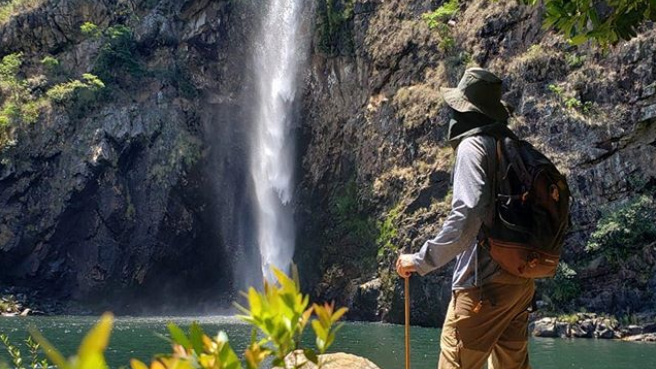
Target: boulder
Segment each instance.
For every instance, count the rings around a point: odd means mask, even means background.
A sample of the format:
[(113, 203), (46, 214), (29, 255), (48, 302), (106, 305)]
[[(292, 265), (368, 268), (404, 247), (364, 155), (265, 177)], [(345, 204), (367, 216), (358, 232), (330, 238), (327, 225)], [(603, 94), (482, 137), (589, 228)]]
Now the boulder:
[(656, 333), (656, 323), (650, 323), (652, 324), (648, 324), (643, 327), (643, 333)]
[(593, 320), (591, 319), (586, 319), (580, 323), (580, 327), (585, 333), (586, 331), (586, 338), (592, 338), (595, 330), (596, 326)]
[(557, 336), (562, 338), (566, 338), (571, 336), (570, 329), (571, 329), (571, 325), (569, 323), (565, 322), (557, 322), (556, 325)]
[(593, 330), (589, 330), (585, 329), (582, 325), (577, 323), (578, 324), (572, 324), (570, 327), (570, 337), (575, 338), (592, 338)]
[(363, 284), (359, 285), (353, 300), (353, 305), (350, 310), (349, 315), (352, 319), (368, 321), (375, 321), (378, 317), (377, 310), (378, 304), (378, 300), (381, 294), (381, 281), (379, 277)]
[(559, 337), (559, 333), (557, 327), (555, 318), (544, 318), (537, 321), (534, 324), (532, 332), (533, 336), (538, 337), (550, 337), (554, 338)]
[(624, 341), (633, 342), (656, 342), (656, 334), (651, 333), (649, 334), (642, 334), (630, 336), (623, 338)]
[(633, 336), (642, 334), (644, 330), (642, 326), (634, 325), (628, 325), (630, 326), (626, 327), (626, 334), (629, 336)]
[[(331, 354), (319, 355), (319, 364), (322, 369), (380, 369), (379, 367), (367, 359), (350, 354), (344, 353), (335, 353)], [(285, 361), (287, 368), (303, 367), (305, 369), (318, 369), (317, 365), (308, 361), (302, 351), (299, 350), (289, 355), (288, 355)], [(283, 369), (278, 367), (277, 367), (274, 369)]]
[(604, 323), (600, 323), (602, 324), (598, 324), (594, 333), (594, 337), (596, 338), (605, 339), (611, 339), (615, 338), (615, 333), (613, 329), (608, 325)]

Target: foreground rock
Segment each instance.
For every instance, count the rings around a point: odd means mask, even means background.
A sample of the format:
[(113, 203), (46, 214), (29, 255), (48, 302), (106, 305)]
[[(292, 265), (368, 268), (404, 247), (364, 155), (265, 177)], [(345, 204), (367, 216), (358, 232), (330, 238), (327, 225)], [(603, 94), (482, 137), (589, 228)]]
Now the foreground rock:
[[(381, 369), (370, 361), (364, 358), (345, 353), (335, 353), (333, 354), (328, 354), (320, 355), (319, 360), (320, 367), (323, 369)], [(286, 361), (286, 368), (302, 367), (306, 369), (317, 369), (316, 365), (308, 361), (302, 351), (296, 351), (296, 352), (287, 356)]]

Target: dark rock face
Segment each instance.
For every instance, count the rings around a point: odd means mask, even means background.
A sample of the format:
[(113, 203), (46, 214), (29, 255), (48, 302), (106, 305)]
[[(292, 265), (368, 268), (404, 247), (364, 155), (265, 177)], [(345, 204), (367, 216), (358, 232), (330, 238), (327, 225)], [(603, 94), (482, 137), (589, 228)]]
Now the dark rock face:
[[(377, 279), (382, 287), (375, 316), (399, 324), (403, 317), (402, 282), (395, 277), (394, 262), (399, 249), (417, 251), (426, 239), (436, 236), (450, 207), (449, 180), (453, 153), (444, 140), (449, 114), (440, 97), (439, 87), (454, 87), (465, 68), (476, 65), (488, 68), (504, 78), (506, 92), (504, 99), (516, 109), (512, 125), (517, 134), (537, 146), (567, 174), (574, 197), (572, 210), (574, 226), (568, 237), (565, 261), (577, 272), (578, 295), (567, 300), (570, 308), (586, 307), (589, 311), (623, 313), (650, 310), (655, 307), (650, 282), (656, 274), (653, 245), (644, 245), (644, 252), (618, 267), (616, 260), (587, 269), (586, 263), (599, 256), (584, 249), (600, 218), (614, 205), (626, 203), (642, 193), (654, 197), (649, 183), (656, 183), (656, 142), (654, 118), (654, 31), (649, 24), (639, 37), (611, 48), (607, 54), (590, 47), (572, 48), (559, 36), (541, 29), (541, 8), (523, 6), (515, 2), (494, 3), (482, 0), (463, 3), (446, 36), (428, 28), (421, 15), (436, 8), (442, 2), (357, 0), (349, 26), (353, 51), (329, 56), (317, 47), (308, 79), (309, 87), (303, 115), (305, 137), (299, 218), (304, 219), (297, 258), (315, 295), (352, 304), (353, 317), (362, 317), (373, 303), (360, 291), (355, 299), (337, 295), (329, 287), (337, 269), (341, 286), (349, 279), (358, 285)], [(414, 324), (440, 325), (448, 302), (451, 270), (447, 267), (424, 278), (412, 278)], [(357, 225), (344, 223), (338, 214), (348, 183), (355, 183), (354, 212), (372, 220), (373, 236), (353, 237), (361, 234)], [(393, 225), (394, 232), (383, 232), (385, 222)], [(541, 285), (541, 295), (552, 291)], [(325, 21), (319, 14), (318, 27)]]
[[(145, 72), (138, 76), (122, 70), (113, 70), (115, 81), (93, 108), (83, 114), (72, 114), (69, 109), (55, 108), (28, 130), (16, 131), (16, 145), (0, 152), (0, 284), (34, 288), (46, 296), (92, 303), (97, 308), (133, 312), (175, 309), (203, 310), (203, 304), (229, 305), (233, 279), (230, 266), (234, 257), (227, 242), (227, 215), (237, 212), (242, 205), (237, 191), (244, 191), (243, 166), (243, 139), (246, 128), (239, 129), (238, 109), (233, 94), (240, 94), (241, 68), (228, 75), (224, 66), (244, 58), (244, 51), (229, 46), (231, 40), (238, 44), (245, 33), (230, 22), (231, 10), (225, 1), (139, 1), (135, 2), (68, 0), (48, 3), (12, 18), (0, 27), (0, 53), (23, 52), (29, 68), (47, 52), (58, 58), (73, 76), (93, 69), (100, 44), (85, 39), (78, 29), (83, 22), (93, 22), (101, 28), (122, 23), (131, 29), (137, 49), (134, 57)], [(219, 192), (215, 186), (223, 179), (235, 183)], [(223, 160), (232, 162), (223, 166), (214, 164)], [(123, 14), (139, 15), (128, 19)]]

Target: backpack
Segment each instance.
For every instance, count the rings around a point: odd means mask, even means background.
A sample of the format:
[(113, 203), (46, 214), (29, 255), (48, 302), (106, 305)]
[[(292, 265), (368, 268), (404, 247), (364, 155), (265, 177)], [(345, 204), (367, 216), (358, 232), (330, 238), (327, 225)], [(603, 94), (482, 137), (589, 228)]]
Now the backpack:
[(527, 142), (508, 137), (501, 137), (496, 139), (497, 168), (493, 182), (495, 197), (494, 219), (491, 227), (483, 227), (486, 245), (493, 259), (505, 270), (514, 275), (526, 278), (538, 278), (553, 277), (556, 273), (563, 247), (565, 235), (570, 225), (570, 192), (566, 179), (549, 159)]

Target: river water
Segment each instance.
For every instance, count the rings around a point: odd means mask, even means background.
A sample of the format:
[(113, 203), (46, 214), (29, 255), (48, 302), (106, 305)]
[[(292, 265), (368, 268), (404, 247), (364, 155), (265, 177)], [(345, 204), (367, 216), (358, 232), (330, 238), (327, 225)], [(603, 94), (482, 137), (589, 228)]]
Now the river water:
[[(532, 339), (530, 349), (533, 369), (656, 369), (656, 343), (631, 343), (615, 341), (586, 339), (571, 340), (563, 339)], [(168, 343), (159, 335), (166, 334), (165, 325), (171, 320), (186, 327), (194, 320), (198, 320), (208, 334), (214, 334), (220, 330), (226, 331), (234, 348), (241, 353), (250, 336), (250, 327), (229, 317), (208, 317), (194, 318), (176, 317), (120, 318), (116, 321), (107, 357), (112, 368), (127, 365), (130, 358), (138, 358), (147, 362), (153, 353), (168, 352)], [(366, 357), (384, 369), (400, 369), (404, 367), (403, 326), (375, 323), (349, 323), (339, 332), (336, 343), (330, 351), (342, 351)], [(8, 334), (13, 341), (17, 342), (26, 338), (28, 326), (35, 326), (67, 356), (73, 354), (85, 332), (92, 326), (96, 319), (91, 317), (29, 317), (25, 318), (0, 318), (0, 333)], [(412, 327), (412, 369), (435, 369), (439, 350), (439, 329)], [(7, 359), (5, 350), (0, 348), (0, 358)]]

